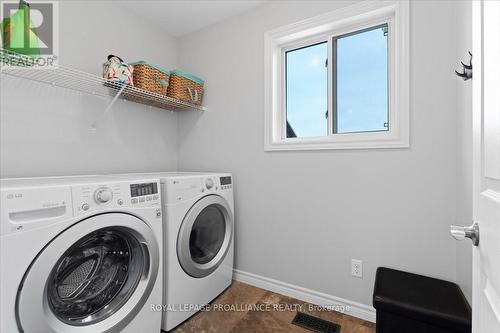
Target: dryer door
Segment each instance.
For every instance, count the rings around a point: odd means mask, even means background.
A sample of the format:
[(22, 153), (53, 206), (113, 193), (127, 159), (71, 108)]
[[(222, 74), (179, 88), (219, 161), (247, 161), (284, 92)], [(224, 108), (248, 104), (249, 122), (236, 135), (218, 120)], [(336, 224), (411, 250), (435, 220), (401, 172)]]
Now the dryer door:
[(117, 332), (127, 325), (144, 305), (156, 281), (159, 267), (159, 248), (154, 233), (145, 222), (134, 216), (122, 213), (109, 213), (91, 217), (79, 222), (62, 232), (45, 247), (34, 260), (25, 275), (18, 294), (16, 313), (20, 331), (31, 332)]
[(195, 278), (202, 278), (212, 273), (221, 264), (225, 257), (232, 241), (233, 229), (233, 216), (229, 205), (225, 199), (217, 195), (208, 195), (195, 203), (188, 212), (183, 221), (178, 235), (177, 244), (177, 251), (179, 262), (186, 273)]

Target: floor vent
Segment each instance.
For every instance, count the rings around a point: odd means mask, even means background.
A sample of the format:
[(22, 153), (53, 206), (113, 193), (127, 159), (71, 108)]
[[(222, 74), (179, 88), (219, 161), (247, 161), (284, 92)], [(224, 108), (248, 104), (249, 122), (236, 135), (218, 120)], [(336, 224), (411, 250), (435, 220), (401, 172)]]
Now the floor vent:
[(331, 322), (300, 312), (298, 312), (292, 322), (292, 324), (296, 325), (309, 330), (320, 333), (339, 333), (341, 326)]

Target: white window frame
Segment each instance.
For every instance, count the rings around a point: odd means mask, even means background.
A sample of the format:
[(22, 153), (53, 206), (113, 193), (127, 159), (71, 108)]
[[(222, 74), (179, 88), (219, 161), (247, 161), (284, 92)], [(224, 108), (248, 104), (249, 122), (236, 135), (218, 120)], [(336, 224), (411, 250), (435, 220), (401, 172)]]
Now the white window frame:
[[(325, 14), (267, 32), (264, 36), (264, 64), (265, 130), (264, 151), (289, 150), (348, 149), (386, 148), (409, 148), (410, 91), (409, 73), (410, 69), (409, 52), (409, 2), (405, 0), (395, 1), (366, 1)], [(286, 138), (286, 96), (284, 58), (287, 51), (325, 41), (328, 43), (328, 56), (332, 60), (332, 38), (383, 24), (388, 24), (388, 87), (389, 129), (385, 131), (346, 133), (332, 133), (333, 102), (332, 75), (333, 65), (329, 59), (328, 73), (328, 135), (318, 137)]]

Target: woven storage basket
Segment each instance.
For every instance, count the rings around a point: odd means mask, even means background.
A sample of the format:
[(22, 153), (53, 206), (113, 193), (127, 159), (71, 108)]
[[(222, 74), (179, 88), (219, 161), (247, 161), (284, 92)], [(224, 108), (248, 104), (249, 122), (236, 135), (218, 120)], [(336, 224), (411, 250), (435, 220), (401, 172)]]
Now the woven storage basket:
[(147, 63), (142, 61), (131, 64), (134, 66), (133, 77), (134, 86), (141, 89), (167, 96), (167, 94), (169, 83), (169, 72)]
[(168, 96), (178, 100), (190, 103), (197, 105), (201, 105), (203, 97), (204, 89), (204, 81), (197, 77), (188, 73), (179, 70), (175, 70), (170, 72), (170, 79), (168, 89)]

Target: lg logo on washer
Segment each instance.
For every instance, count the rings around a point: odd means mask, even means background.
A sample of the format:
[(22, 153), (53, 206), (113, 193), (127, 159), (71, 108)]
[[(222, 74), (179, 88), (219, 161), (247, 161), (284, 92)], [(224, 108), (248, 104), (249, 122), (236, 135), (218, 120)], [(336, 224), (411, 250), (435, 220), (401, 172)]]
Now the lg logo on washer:
[(22, 198), (23, 196), (23, 194), (21, 193), (10, 193), (9, 194), (8, 193), (6, 197), (7, 199), (11, 199)]

